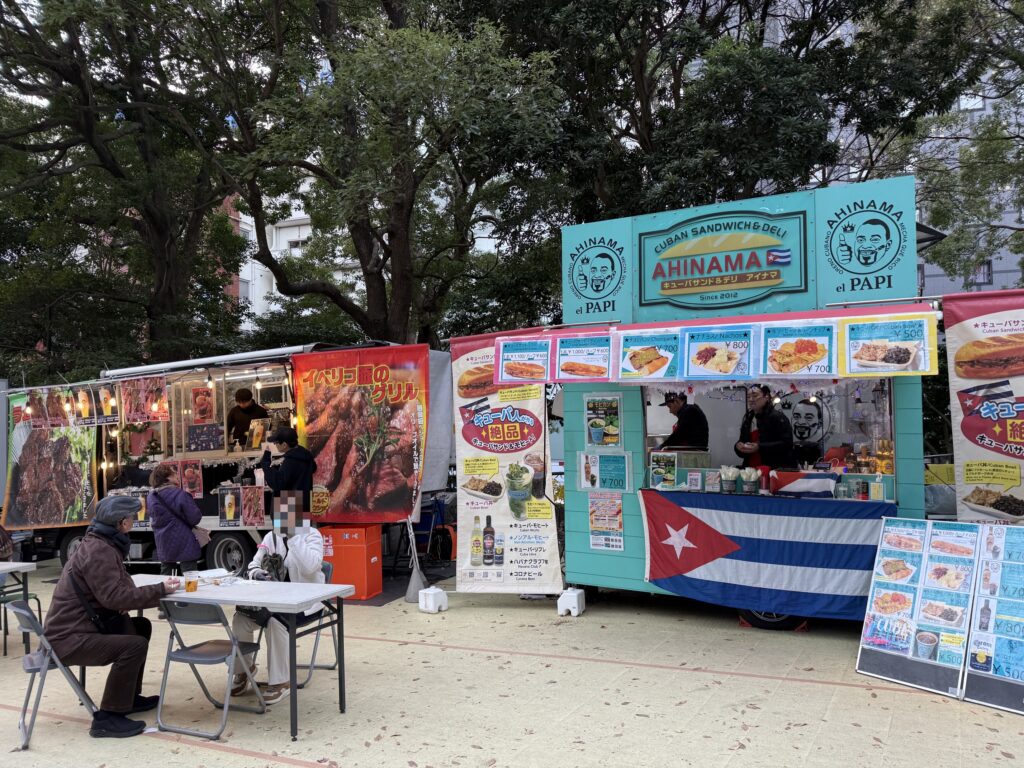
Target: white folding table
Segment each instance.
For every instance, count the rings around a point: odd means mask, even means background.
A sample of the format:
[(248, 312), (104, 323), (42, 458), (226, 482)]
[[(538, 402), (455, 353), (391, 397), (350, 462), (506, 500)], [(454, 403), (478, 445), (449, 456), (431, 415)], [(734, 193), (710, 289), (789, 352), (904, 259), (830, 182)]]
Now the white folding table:
[[(289, 637), (289, 658), (291, 735), (293, 742), (298, 738), (296, 638), (317, 632), (318, 624), (311, 624), (301, 632), (297, 631), (298, 615), (321, 603), (325, 606), (330, 618), (318, 628), (336, 627), (336, 649), (338, 661), (339, 712), (345, 713), (345, 688), (343, 622), (343, 598), (354, 594), (354, 586), (341, 584), (318, 584), (310, 583), (236, 580), (231, 583), (214, 585), (209, 578), (203, 581), (196, 592), (186, 592), (181, 588), (163, 599), (200, 604), (227, 606), (241, 605), (263, 607), (285, 619)], [(136, 574), (132, 578), (137, 587), (161, 582), (168, 577), (150, 574)]]
[[(15, 576), (16, 585), (12, 586), (5, 584), (0, 589), (0, 595), (6, 596), (18, 593), (17, 584), (20, 583), (22, 598), (27, 604), (29, 595), (28, 582), (28, 573), (37, 569), (36, 562), (22, 562), (0, 561), (0, 574), (21, 574), (20, 578)], [(23, 639), (26, 654), (31, 653), (29, 633), (23, 633)]]

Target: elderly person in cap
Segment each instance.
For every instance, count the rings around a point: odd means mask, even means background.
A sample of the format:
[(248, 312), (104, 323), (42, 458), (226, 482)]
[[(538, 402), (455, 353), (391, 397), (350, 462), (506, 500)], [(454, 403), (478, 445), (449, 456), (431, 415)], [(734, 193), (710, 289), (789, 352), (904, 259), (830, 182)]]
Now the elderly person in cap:
[(127, 715), (154, 709), (158, 703), (158, 696), (141, 696), (141, 687), (152, 627), (148, 619), (128, 616), (128, 611), (158, 606), (160, 599), (178, 589), (178, 579), (170, 578), (152, 586), (136, 587), (123, 564), (131, 546), (128, 535), (141, 505), (140, 499), (121, 496), (109, 496), (100, 501), (85, 536), (64, 567), (46, 616), (45, 632), (59, 658), (67, 665), (100, 666), (111, 665), (100, 708), (93, 716), (90, 736), (121, 738), (137, 735), (145, 729), (145, 721), (128, 719)]

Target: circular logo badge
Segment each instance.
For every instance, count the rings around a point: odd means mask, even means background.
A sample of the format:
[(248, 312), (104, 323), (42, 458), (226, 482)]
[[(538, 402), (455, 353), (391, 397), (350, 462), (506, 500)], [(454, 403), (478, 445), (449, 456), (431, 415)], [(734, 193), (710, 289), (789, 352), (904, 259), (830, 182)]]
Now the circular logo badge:
[(567, 277), (573, 293), (582, 300), (593, 301), (609, 298), (619, 293), (623, 285), (625, 274), (625, 264), (623, 258), (615, 251), (603, 245), (596, 245), (575, 252), (571, 258)]
[(856, 274), (872, 274), (885, 269), (905, 253), (907, 239), (906, 228), (887, 213), (877, 210), (864, 210), (850, 215), (838, 223), (828, 232), (826, 244), (830, 260), (844, 271)]

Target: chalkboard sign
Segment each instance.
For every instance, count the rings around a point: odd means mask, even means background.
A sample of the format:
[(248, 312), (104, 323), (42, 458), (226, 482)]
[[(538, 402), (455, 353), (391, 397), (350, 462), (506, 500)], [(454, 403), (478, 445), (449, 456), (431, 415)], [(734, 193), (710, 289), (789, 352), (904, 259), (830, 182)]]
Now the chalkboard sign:
[(220, 424), (201, 424), (187, 426), (187, 451), (194, 452), (224, 450), (224, 427)]

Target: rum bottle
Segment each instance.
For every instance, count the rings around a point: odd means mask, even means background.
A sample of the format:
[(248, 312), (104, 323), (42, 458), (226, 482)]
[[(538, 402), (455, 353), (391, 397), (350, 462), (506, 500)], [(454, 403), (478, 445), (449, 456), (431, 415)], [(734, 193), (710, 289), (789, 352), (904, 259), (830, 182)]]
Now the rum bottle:
[(504, 561), (505, 537), (503, 533), (499, 533), (495, 535), (494, 558), (493, 564), (497, 566), (499, 565), (503, 565)]
[(991, 610), (989, 606), (989, 600), (986, 599), (980, 611), (978, 630), (984, 632), (988, 632), (989, 630), (991, 619)]
[(490, 515), (487, 515), (482, 540), (482, 561), (483, 565), (493, 565), (495, 552), (495, 534)]
[(483, 564), (483, 539), (479, 515), (474, 516), (474, 522), (471, 537), (471, 555), (470, 564), (473, 566), (479, 566)]

